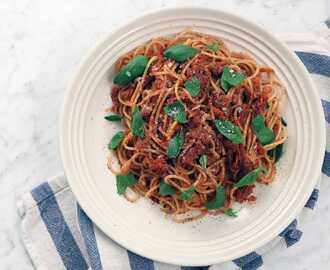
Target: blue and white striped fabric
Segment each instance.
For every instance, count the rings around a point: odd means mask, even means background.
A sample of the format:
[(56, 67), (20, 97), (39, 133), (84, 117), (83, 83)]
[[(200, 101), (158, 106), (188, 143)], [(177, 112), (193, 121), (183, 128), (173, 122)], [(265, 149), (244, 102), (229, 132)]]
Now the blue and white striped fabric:
[[(244, 270), (269, 269), (267, 265), (274, 264), (274, 256), (280, 257), (286, 247), (295, 246), (289, 249), (298, 248), (304, 225), (308, 223), (308, 218), (318, 199), (319, 187), (315, 187), (300, 216), (295, 219), (278, 237), (265, 246), (245, 256), (226, 263), (204, 267), (190, 267), (169, 265), (149, 260), (122, 248), (102, 233), (91, 221), (81, 208), (77, 205), (74, 197), (67, 184), (65, 177), (58, 177), (42, 184), (23, 196), (19, 203), (22, 225), (22, 238), (36, 268), (42, 270), (62, 269), (77, 270), (91, 269), (96, 270), (178, 270), (225, 270), (240, 269)], [(283, 38), (296, 53), (311, 74), (318, 88), (321, 97), (327, 123), (327, 149), (322, 170), (322, 180), (330, 183), (330, 132), (329, 128), (330, 118), (330, 54), (329, 45), (322, 42), (321, 38), (291, 35)]]

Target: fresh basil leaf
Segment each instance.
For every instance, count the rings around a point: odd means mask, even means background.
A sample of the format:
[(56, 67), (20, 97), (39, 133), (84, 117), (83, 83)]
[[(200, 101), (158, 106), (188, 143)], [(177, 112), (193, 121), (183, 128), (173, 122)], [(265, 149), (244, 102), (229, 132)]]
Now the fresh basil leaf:
[(226, 93), (230, 90), (231, 86), (228, 82), (224, 81), (221, 80), (220, 83), (223, 90), (225, 90), (225, 94)]
[(226, 196), (225, 191), (225, 189), (222, 185), (218, 186), (216, 190), (216, 194), (215, 198), (205, 204), (205, 207), (209, 210), (214, 210), (219, 208), (223, 206), (225, 201)]
[(147, 57), (142, 55), (138, 55), (127, 63), (119, 72), (114, 78), (113, 82), (118, 85), (123, 86), (127, 85), (135, 79), (143, 74), (148, 63), (148, 59)]
[(253, 170), (240, 179), (234, 186), (237, 188), (240, 188), (249, 185), (253, 183), (257, 180), (259, 174), (262, 170), (261, 168), (257, 168)]
[(237, 217), (237, 212), (231, 208), (227, 208), (229, 209), (226, 209), (224, 213), (225, 213), (225, 215), (232, 217)]
[(145, 134), (144, 131), (144, 125), (145, 123), (142, 117), (138, 108), (136, 107), (135, 107), (132, 114), (132, 118), (131, 127), (133, 135), (139, 137), (143, 138)]
[(116, 133), (112, 138), (108, 145), (108, 149), (111, 150), (113, 150), (117, 148), (123, 139), (124, 137), (124, 132), (122, 131), (120, 131)]
[(265, 129), (264, 118), (263, 116), (259, 114), (260, 115), (258, 115), (252, 119), (252, 129), (254, 133), (257, 133), (260, 132), (264, 127)]
[(197, 97), (200, 91), (200, 83), (199, 79), (195, 76), (194, 76), (189, 80), (185, 81), (184, 85), (185, 87), (188, 91), (192, 97)]
[(164, 108), (164, 112), (175, 119), (178, 123), (185, 123), (187, 122), (185, 108), (182, 102), (178, 101), (175, 101), (175, 102), (169, 105), (166, 105)]
[(275, 152), (275, 148), (267, 151), (267, 155), (271, 157), (272, 158), (274, 158)]
[(259, 114), (252, 120), (252, 130), (257, 137), (259, 141), (260, 141), (262, 145), (266, 145), (274, 141), (275, 137), (274, 133), (273, 132), (270, 128), (266, 127), (264, 122), (264, 118), (263, 116)]
[(274, 157), (275, 161), (275, 163), (279, 161), (283, 154), (283, 143), (278, 145), (274, 148), (276, 149), (269, 150), (267, 153), (269, 156)]
[(213, 43), (207, 44), (206, 47), (210, 50), (214, 52), (217, 52), (219, 49), (219, 44), (215, 42)]
[(138, 179), (131, 173), (126, 174), (128, 175), (117, 175), (116, 178), (117, 193), (120, 194), (124, 194), (126, 191), (127, 187), (131, 186), (137, 183), (138, 181)]
[(287, 126), (287, 123), (283, 117), (281, 117), (281, 121), (284, 126)]
[(184, 142), (184, 137), (182, 133), (180, 132), (176, 134), (169, 142), (167, 150), (167, 154), (168, 158), (174, 158), (178, 156), (180, 152), (182, 146)]
[(125, 180), (123, 176), (119, 175), (117, 176), (116, 177), (116, 181), (117, 193), (120, 194), (124, 194), (127, 188), (127, 185)]
[(113, 114), (109, 115), (104, 117), (104, 118), (109, 121), (113, 122), (116, 121), (120, 121), (122, 118), (122, 116), (118, 114)]
[(168, 184), (163, 180), (161, 180), (159, 187), (159, 191), (160, 195), (165, 196), (172, 195), (176, 193), (176, 189), (175, 188)]
[(225, 67), (222, 74), (220, 79), (221, 83), (221, 85), (225, 91), (226, 93), (231, 87), (239, 85), (242, 81), (246, 79), (246, 76), (243, 74), (239, 72), (237, 72), (232, 69), (228, 67)]
[(127, 185), (130, 186), (131, 186), (137, 183), (138, 181), (138, 179), (136, 179), (135, 175), (131, 173), (128, 173), (126, 176)]
[(283, 154), (283, 148), (284, 144), (283, 143), (281, 144), (276, 146), (275, 151), (275, 162), (278, 162), (282, 156)]
[(207, 155), (204, 155), (200, 156), (199, 161), (199, 163), (205, 170), (207, 166), (207, 159), (208, 161)]
[(240, 128), (231, 122), (226, 120), (214, 120), (214, 123), (218, 131), (224, 136), (231, 141), (235, 143), (243, 143), (243, 136), (241, 132)]
[(183, 44), (176, 44), (178, 45), (174, 45), (166, 49), (163, 54), (165, 58), (173, 60), (177, 62), (181, 63), (194, 56), (198, 53), (199, 53), (199, 50), (190, 46)]
[(273, 132), (270, 128), (266, 127), (260, 131), (256, 134), (258, 138), (262, 145), (266, 145), (269, 144), (274, 141), (275, 137), (274, 133)]
[(185, 190), (182, 190), (180, 191), (181, 193), (179, 197), (179, 199), (184, 200), (191, 200), (193, 194), (195, 190), (194, 186), (191, 186), (191, 187)]
[(228, 83), (232, 86), (235, 86), (239, 84), (244, 80), (246, 79), (246, 76), (243, 74), (232, 69), (228, 67), (224, 67), (223, 74), (222, 72), (221, 80), (222, 80)]

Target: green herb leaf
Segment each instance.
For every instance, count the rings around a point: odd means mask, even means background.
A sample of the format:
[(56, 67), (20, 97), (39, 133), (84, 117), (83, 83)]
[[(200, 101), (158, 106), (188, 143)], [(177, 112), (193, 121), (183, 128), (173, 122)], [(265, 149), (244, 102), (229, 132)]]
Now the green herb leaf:
[(111, 150), (113, 150), (117, 148), (123, 139), (124, 137), (124, 132), (122, 131), (120, 131), (116, 133), (112, 138), (108, 145), (108, 149)]
[(185, 81), (184, 85), (185, 87), (188, 91), (192, 97), (197, 97), (200, 91), (200, 83), (199, 79), (195, 76), (194, 76), (189, 80)]
[(117, 175), (116, 178), (117, 193), (120, 194), (124, 194), (126, 191), (127, 187), (131, 186), (137, 183), (138, 181), (138, 179), (131, 173), (126, 174), (128, 175)]
[(126, 192), (127, 186), (126, 181), (123, 176), (118, 175), (117, 177), (116, 175), (116, 179), (117, 193), (120, 194), (124, 194)]
[(213, 43), (207, 44), (206, 47), (210, 50), (214, 52), (217, 52), (219, 49), (219, 44), (215, 42)]
[(162, 196), (166, 196), (175, 194), (176, 193), (176, 189), (170, 185), (168, 184), (163, 180), (161, 180), (159, 187), (159, 192)]
[(287, 123), (283, 117), (281, 117), (281, 121), (284, 126), (287, 126)]
[(262, 145), (266, 145), (274, 141), (275, 137), (274, 133), (273, 132), (270, 128), (266, 127), (264, 122), (264, 118), (263, 116), (259, 114), (252, 120), (252, 129), (254, 133), (257, 137), (259, 141), (260, 141)]
[(145, 134), (144, 131), (144, 124), (145, 124), (143, 119), (138, 108), (136, 106), (133, 111), (132, 116), (131, 129), (134, 136), (137, 136), (143, 138)]
[(200, 156), (199, 161), (199, 163), (205, 170), (207, 166), (207, 159), (208, 161), (207, 155), (204, 155)]
[(124, 86), (130, 83), (131, 82), (135, 79), (143, 74), (148, 63), (148, 59), (147, 57), (142, 55), (138, 55), (127, 63), (117, 74), (114, 78), (114, 84), (121, 85), (119, 86)]
[(214, 123), (218, 131), (224, 136), (231, 141), (235, 143), (243, 143), (243, 136), (241, 132), (240, 128), (231, 122), (226, 120), (214, 120)]
[(237, 217), (237, 212), (232, 209), (233, 208), (230, 208), (226, 209), (224, 213), (225, 213), (225, 215), (232, 217)]
[(104, 118), (109, 121), (113, 122), (116, 121), (120, 121), (122, 118), (122, 116), (118, 114), (113, 114), (109, 115), (104, 117)]
[(262, 145), (266, 145), (269, 144), (274, 141), (275, 136), (273, 132), (270, 128), (266, 127), (256, 134), (258, 138)]
[(229, 82), (223, 81), (221, 79), (220, 83), (223, 90), (225, 90), (226, 93), (229, 91), (232, 86), (228, 83)]
[(223, 206), (225, 201), (226, 196), (225, 192), (225, 188), (221, 185), (217, 187), (216, 191), (216, 195), (214, 199), (206, 203), (205, 206), (208, 210), (214, 210), (219, 208)]
[(259, 174), (262, 170), (261, 168), (257, 168), (253, 170), (240, 179), (234, 186), (237, 188), (240, 188), (249, 185), (253, 183), (257, 180)]
[(182, 102), (178, 101), (175, 101), (175, 102), (169, 105), (166, 105), (164, 108), (164, 112), (175, 119), (178, 123), (185, 123), (187, 122), (185, 108)]
[(282, 156), (283, 154), (283, 148), (284, 144), (283, 143), (281, 144), (276, 146), (275, 151), (275, 162), (278, 162)]
[(222, 88), (226, 91), (224, 92), (228, 92), (228, 90), (234, 86), (235, 86), (239, 85), (242, 81), (246, 79), (246, 77), (244, 74), (237, 72), (232, 69), (228, 67), (225, 67), (221, 76), (221, 80), (220, 78)]
[(179, 132), (170, 140), (168, 145), (167, 154), (168, 158), (174, 158), (178, 156), (180, 152), (182, 146), (184, 142), (184, 137), (182, 133), (180, 132)]
[(283, 154), (283, 144), (280, 144), (276, 146), (275, 149), (270, 150), (266, 153), (270, 156), (275, 158), (275, 163), (279, 161)]
[(260, 115), (258, 115), (252, 119), (252, 129), (254, 133), (257, 133), (261, 131), (265, 126), (264, 122), (264, 118), (263, 116), (259, 114)]
[(174, 45), (166, 49), (163, 54), (165, 58), (174, 60), (177, 62), (181, 63), (194, 56), (199, 52), (199, 50), (190, 46), (183, 44), (176, 44), (178, 45)]
[(181, 190), (181, 195), (180, 193), (179, 199), (184, 200), (191, 200), (193, 194), (195, 190), (194, 186), (191, 186), (191, 187), (185, 190)]

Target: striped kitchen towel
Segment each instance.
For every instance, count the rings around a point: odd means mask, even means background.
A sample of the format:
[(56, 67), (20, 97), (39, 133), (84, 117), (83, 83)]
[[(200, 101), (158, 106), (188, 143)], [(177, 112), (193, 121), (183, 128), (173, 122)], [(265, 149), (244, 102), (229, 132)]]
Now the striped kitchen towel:
[[(19, 203), (19, 209), (21, 216), (22, 238), (28, 252), (36, 268), (42, 270), (62, 269), (79, 270), (89, 269), (98, 270), (102, 269), (117, 270), (172, 270), (176, 269), (187, 270), (201, 270), (205, 269), (216, 270), (223, 270), (240, 269), (244, 270), (267, 269), (282, 269), (280, 264), (288, 251), (296, 250), (293, 256), (297, 256), (303, 248), (304, 241), (299, 241), (303, 230), (312, 231), (309, 216), (318, 198), (319, 186), (314, 189), (301, 214), (275, 239), (265, 246), (247, 255), (229, 262), (216, 265), (200, 267), (190, 267), (169, 265), (149, 260), (121, 247), (101, 232), (77, 204), (64, 176), (53, 179), (42, 184), (23, 196)], [(320, 37), (301, 35), (289, 35), (283, 38), (296, 53), (311, 74), (318, 89), (321, 97), (327, 123), (327, 151), (325, 155), (321, 179), (330, 186), (330, 132), (329, 128), (330, 118), (330, 52), (329, 45)]]

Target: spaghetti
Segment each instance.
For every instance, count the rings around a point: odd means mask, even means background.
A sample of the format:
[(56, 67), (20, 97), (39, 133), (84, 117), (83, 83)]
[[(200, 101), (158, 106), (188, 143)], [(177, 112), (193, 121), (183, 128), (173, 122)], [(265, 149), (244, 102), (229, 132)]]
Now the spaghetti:
[[(116, 170), (111, 155), (108, 161), (108, 168), (117, 175), (117, 191), (133, 202), (142, 195), (163, 206), (162, 210), (171, 215), (176, 222), (185, 222), (200, 218), (208, 214), (215, 215), (224, 214), (234, 216), (233, 203), (254, 202), (256, 198), (253, 192), (256, 183), (267, 184), (273, 182), (276, 172), (275, 164), (282, 153), (283, 144), (287, 137), (286, 123), (279, 113), (279, 102), (285, 91), (272, 68), (258, 65), (255, 60), (245, 53), (231, 51), (223, 41), (213, 36), (187, 30), (170, 37), (161, 37), (153, 39), (122, 56), (116, 63), (117, 74), (111, 92), (113, 115), (108, 117), (122, 121), (125, 130), (113, 138), (111, 146), (120, 164), (120, 170)], [(134, 192), (126, 192), (127, 186)]]

